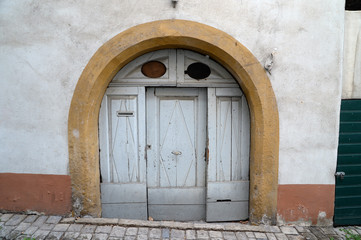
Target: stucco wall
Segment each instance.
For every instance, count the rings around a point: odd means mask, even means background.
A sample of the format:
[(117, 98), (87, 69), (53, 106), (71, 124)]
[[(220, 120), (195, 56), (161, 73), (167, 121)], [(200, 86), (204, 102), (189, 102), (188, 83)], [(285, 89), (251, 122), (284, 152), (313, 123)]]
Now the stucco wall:
[(345, 37), (344, 44), (343, 79), (342, 98), (344, 99), (361, 98), (361, 11), (345, 11)]
[(200, 22), (217, 28), (233, 36), (245, 46), (263, 63), (272, 52), (274, 56), (274, 63), (270, 77), (277, 98), (280, 120), (279, 184), (333, 184), (336, 161), (339, 109), (339, 103), (341, 95), (341, 64), (343, 41), (344, 2), (323, 0), (316, 1), (260, 0), (256, 1), (236, 0), (180, 0), (174, 9), (169, 0), (144, 1), (103, 1), (90, 0), (85, 2), (67, 1), (30, 1), (6, 0), (0, 2), (0, 136), (0, 172), (58, 174), (68, 174), (67, 124), (70, 102), (78, 79), (83, 69), (96, 50), (105, 42), (120, 32), (138, 24), (161, 19), (184, 19)]

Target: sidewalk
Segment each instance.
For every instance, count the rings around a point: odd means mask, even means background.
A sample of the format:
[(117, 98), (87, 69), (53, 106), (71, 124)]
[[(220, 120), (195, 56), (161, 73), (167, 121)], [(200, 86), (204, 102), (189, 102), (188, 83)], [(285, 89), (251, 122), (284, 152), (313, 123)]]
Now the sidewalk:
[[(183, 222), (161, 221), (151, 221), (97, 218), (65, 218), (58, 216), (28, 215), (22, 214), (0, 214), (0, 239), (62, 239), (93, 239), (106, 240), (125, 239), (123, 240), (137, 239), (141, 240), (146, 239), (208, 239), (232, 240), (255, 239), (283, 240), (310, 239), (344, 239), (343, 233), (339, 228), (325, 227), (277, 226), (260, 225), (256, 226), (238, 223), (203, 223)], [(361, 234), (361, 227), (346, 227), (356, 234)]]

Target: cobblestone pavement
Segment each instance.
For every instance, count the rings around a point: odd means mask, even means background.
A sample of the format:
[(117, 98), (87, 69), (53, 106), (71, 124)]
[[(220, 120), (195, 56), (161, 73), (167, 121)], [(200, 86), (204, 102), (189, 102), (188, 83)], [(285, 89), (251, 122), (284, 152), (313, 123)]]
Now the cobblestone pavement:
[[(173, 240), (188, 239), (241, 240), (246, 239), (268, 240), (329, 239), (344, 239), (344, 232), (340, 230), (342, 228), (322, 227), (280, 226), (256, 225), (258, 226), (238, 223), (209, 223), (187, 222), (157, 221), (128, 220), (122, 219), (90, 218), (65, 218), (58, 216), (30, 215), (20, 214), (0, 214), (0, 239), (17, 239), (21, 240), (44, 239), (62, 239), (113, 240), (118, 239), (127, 240), (136, 239), (140, 240), (147, 239), (166, 239)], [(361, 227), (346, 227), (355, 234), (361, 234)]]

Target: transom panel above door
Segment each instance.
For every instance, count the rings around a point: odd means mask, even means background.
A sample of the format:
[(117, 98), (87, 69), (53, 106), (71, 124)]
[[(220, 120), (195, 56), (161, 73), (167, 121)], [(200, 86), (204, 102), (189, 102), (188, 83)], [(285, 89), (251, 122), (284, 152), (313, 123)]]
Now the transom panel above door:
[(110, 84), (102, 101), (99, 118), (99, 132), (101, 179), (102, 217), (144, 219), (151, 217), (155, 220), (175, 220), (186, 221), (191, 220), (224, 221), (244, 220), (248, 218), (250, 125), (247, 101), (239, 87), (228, 71), (207, 56), (185, 50), (166, 49), (146, 54), (136, 59), (121, 69)]
[[(228, 71), (216, 62), (205, 55), (190, 51), (181, 49), (168, 49), (151, 52), (141, 56), (125, 66), (120, 70), (108, 86), (162, 86), (195, 87), (232, 87), (239, 88), (239, 86)], [(202, 63), (209, 67), (211, 73), (206, 78), (200, 79), (195, 79), (190, 76), (188, 72), (190, 64), (191, 65), (195, 63)], [(162, 76), (158, 77), (148, 77), (143, 73), (142, 68), (144, 65), (151, 62), (156, 62), (163, 65), (166, 70)]]

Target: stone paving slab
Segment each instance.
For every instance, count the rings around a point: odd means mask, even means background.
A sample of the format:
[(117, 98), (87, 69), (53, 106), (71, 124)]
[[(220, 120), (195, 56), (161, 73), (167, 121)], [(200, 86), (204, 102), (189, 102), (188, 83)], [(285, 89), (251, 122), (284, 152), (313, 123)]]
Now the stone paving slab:
[[(91, 217), (79, 218), (65, 218), (58, 216), (45, 216), (18, 214), (0, 213), (0, 240), (12, 239), (36, 239), (65, 240), (69, 239), (110, 240), (120, 239), (124, 240), (137, 239), (175, 240), (186, 239), (194, 240), (198, 239), (223, 240), (299, 240), (309, 239), (311, 240), (324, 239), (344, 239), (345, 233), (339, 228), (327, 227), (283, 226), (253, 225), (238, 223), (213, 223), (191, 222), (155, 221), (131, 220), (123, 219), (89, 218)], [(350, 231), (356, 234), (361, 234), (361, 226), (347, 227)]]

